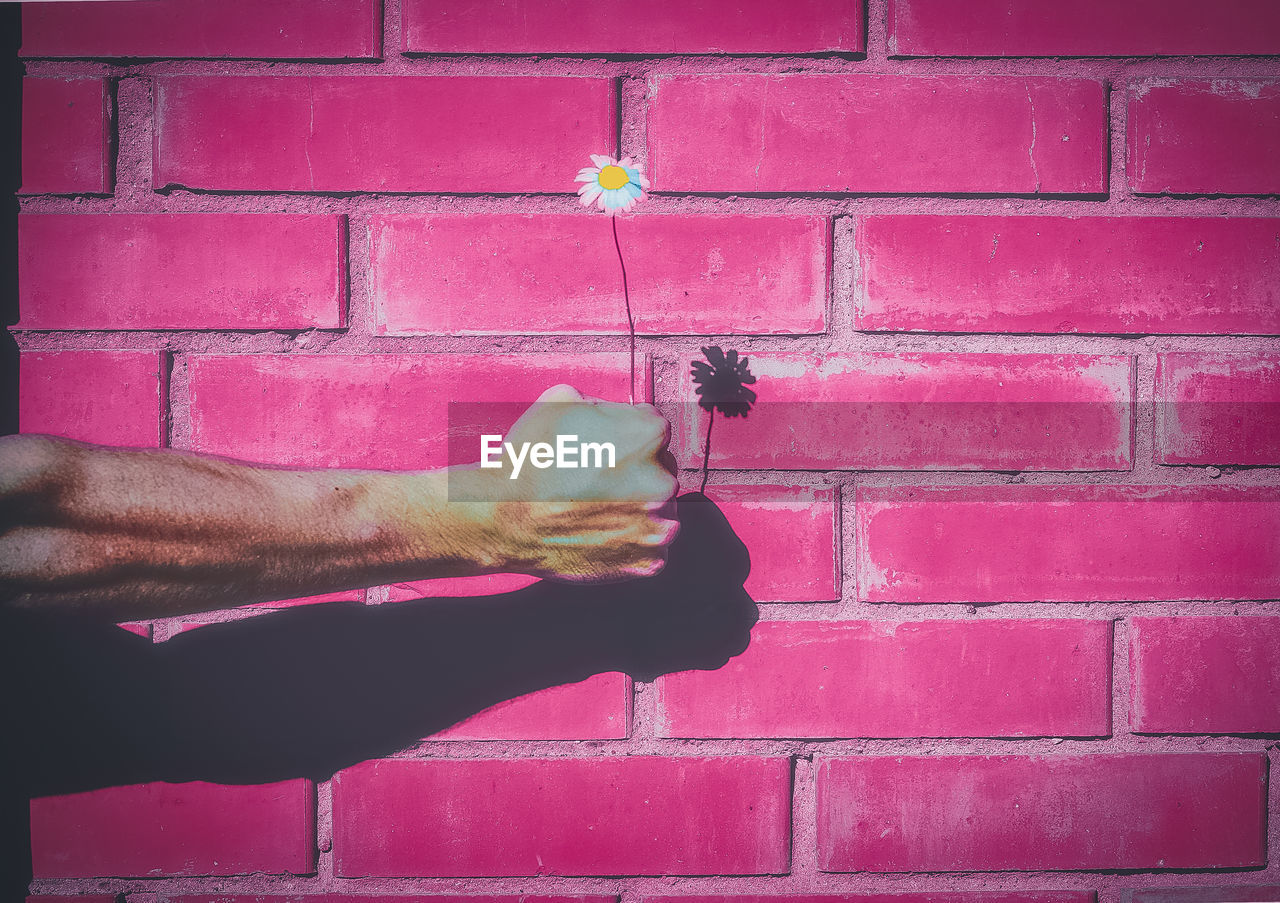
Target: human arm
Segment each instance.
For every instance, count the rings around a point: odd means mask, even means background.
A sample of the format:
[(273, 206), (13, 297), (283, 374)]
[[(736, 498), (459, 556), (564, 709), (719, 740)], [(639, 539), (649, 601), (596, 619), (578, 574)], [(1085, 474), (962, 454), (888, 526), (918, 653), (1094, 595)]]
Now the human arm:
[(591, 424), (618, 437), (619, 467), (606, 481), (584, 473), (530, 471), (524, 481), (509, 481), (504, 473), (472, 468), (410, 472), (281, 469), (176, 451), (116, 449), (45, 437), (0, 438), (0, 598), (5, 604), (45, 610), (76, 610), (114, 620), (155, 617), (393, 582), (509, 571), (576, 581), (602, 581), (656, 573), (677, 525), (663, 514), (677, 483), (657, 462), (666, 442), (666, 422), (650, 408), (596, 403), (563, 386), (548, 391), (511, 429), (511, 438), (550, 436), (569, 424)]

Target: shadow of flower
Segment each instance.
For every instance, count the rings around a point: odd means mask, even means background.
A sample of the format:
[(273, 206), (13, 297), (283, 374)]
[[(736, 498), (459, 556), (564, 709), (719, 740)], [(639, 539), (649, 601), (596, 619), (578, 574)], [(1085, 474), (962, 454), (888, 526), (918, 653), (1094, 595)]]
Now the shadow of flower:
[(737, 350), (731, 350), (726, 354), (718, 345), (700, 348), (707, 361), (693, 361), (691, 370), (700, 406), (713, 414), (718, 411), (727, 417), (747, 416), (757, 397), (756, 393), (745, 386), (756, 383), (756, 378), (749, 370), (747, 357), (739, 357)]

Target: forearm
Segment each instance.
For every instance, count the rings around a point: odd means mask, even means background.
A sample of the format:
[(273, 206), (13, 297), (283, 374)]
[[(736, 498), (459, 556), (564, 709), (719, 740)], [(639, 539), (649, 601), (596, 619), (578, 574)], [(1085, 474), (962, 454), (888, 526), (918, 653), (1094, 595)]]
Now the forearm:
[(35, 437), (10, 437), (0, 449), (0, 467), (7, 473), (0, 495), (4, 508), (0, 536), (0, 587), (8, 604), (39, 608), (77, 609), (115, 619), (162, 616), (398, 581), (499, 571), (504, 563), (492, 514), (483, 503), (449, 503), (445, 471), (398, 473), (372, 471), (275, 469), (179, 452), (114, 449)]

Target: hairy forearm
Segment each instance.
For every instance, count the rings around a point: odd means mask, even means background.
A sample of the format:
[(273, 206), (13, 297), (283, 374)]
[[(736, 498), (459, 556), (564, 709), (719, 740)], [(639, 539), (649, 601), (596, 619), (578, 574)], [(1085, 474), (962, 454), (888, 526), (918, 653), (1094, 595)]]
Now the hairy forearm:
[(179, 452), (103, 448), (44, 437), (0, 438), (0, 591), (8, 605), (77, 610), (117, 619), (162, 616), (392, 582), (498, 571), (505, 565), (491, 515), (483, 503), (448, 503), (445, 472), (394, 473), (373, 471), (277, 469)]

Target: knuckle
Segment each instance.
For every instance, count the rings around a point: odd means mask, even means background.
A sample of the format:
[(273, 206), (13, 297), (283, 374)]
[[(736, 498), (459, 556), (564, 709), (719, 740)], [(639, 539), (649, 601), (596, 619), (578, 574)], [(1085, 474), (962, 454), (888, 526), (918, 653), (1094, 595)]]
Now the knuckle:
[(678, 479), (663, 468), (659, 468), (659, 474), (656, 479), (657, 487), (657, 491), (660, 499), (664, 502), (674, 497), (679, 490), (679, 483)]
[(655, 576), (665, 568), (666, 564), (665, 558), (657, 557), (641, 558), (631, 569), (632, 573), (636, 576), (645, 577)]
[(669, 438), (671, 426), (668, 420), (655, 410), (649, 419), (648, 424), (654, 438), (658, 440), (664, 446)]
[(631, 429), (631, 434), (637, 447), (647, 453), (652, 452), (669, 442), (670, 422), (652, 406), (647, 406), (628, 407), (625, 412)]
[(659, 467), (654, 467), (642, 477), (636, 480), (634, 500), (644, 503), (644, 508), (647, 512), (657, 510), (666, 504), (678, 491), (678, 481), (664, 469)]
[(672, 520), (661, 520), (657, 531), (653, 534), (655, 538), (655, 544), (661, 546), (666, 546), (673, 542), (679, 532), (680, 528), (679, 522)]
[(639, 534), (637, 542), (642, 554), (651, 554), (656, 550), (662, 550), (673, 541), (679, 530), (679, 522), (650, 517), (643, 527), (643, 531)]

